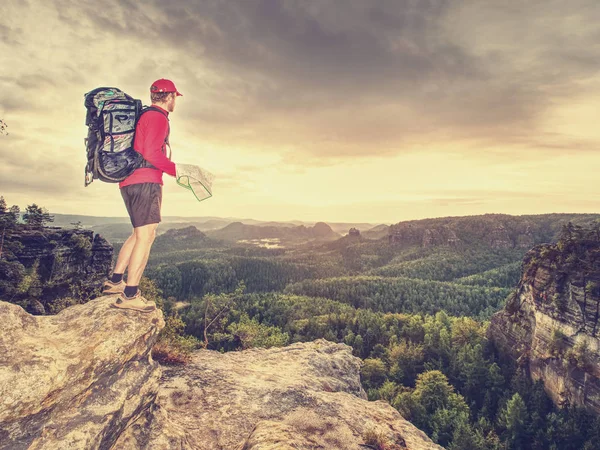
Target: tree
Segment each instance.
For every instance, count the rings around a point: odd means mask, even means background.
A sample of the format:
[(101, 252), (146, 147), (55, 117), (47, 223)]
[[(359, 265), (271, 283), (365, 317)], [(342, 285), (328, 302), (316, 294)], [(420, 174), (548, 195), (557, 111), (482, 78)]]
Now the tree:
[(167, 298), (172, 297), (178, 298), (181, 294), (182, 280), (182, 275), (179, 269), (176, 266), (168, 265), (165, 267), (160, 267), (155, 276), (153, 277)]
[(506, 430), (507, 440), (511, 443), (514, 448), (520, 448), (524, 437), (525, 425), (527, 418), (527, 409), (525, 403), (519, 393), (515, 393), (512, 398), (508, 401), (506, 405), (500, 412), (498, 421), (500, 426)]
[(459, 427), (469, 422), (469, 409), (463, 397), (455, 392), (453, 387), (449, 384), (446, 376), (438, 370), (432, 370), (419, 374), (415, 389), (412, 393), (402, 393), (398, 395), (393, 404), (400, 412), (404, 416), (420, 428), (427, 432), (433, 440), (443, 446), (447, 445), (452, 441), (454, 433)]
[(0, 226), (3, 227), (12, 228), (17, 222), (20, 215), (20, 210), (18, 206), (14, 205), (9, 208), (8, 209), (7, 204), (3, 196), (0, 196)]
[(399, 343), (391, 346), (389, 352), (389, 358), (391, 363), (390, 376), (396, 381), (405, 385), (413, 385), (417, 375), (422, 371), (425, 355), (423, 346), (407, 340), (403, 340)]
[(73, 250), (73, 254), (77, 262), (82, 263), (88, 260), (92, 255), (92, 241), (85, 236), (80, 234), (73, 234), (70, 239), (71, 246)]
[(43, 287), (39, 272), (40, 261), (37, 258), (34, 263), (27, 273), (20, 282), (17, 289), (17, 292), (30, 298), (31, 299), (36, 299), (40, 298), (42, 293)]
[(54, 221), (54, 217), (45, 209), (35, 204), (28, 205), (25, 212), (23, 216), (25, 223), (31, 226), (36, 227), (43, 227), (46, 223)]
[(2, 257), (2, 253), (4, 242), (5, 233), (7, 225), (7, 207), (6, 202), (3, 196), (0, 196), (0, 226), (2, 229), (0, 240), (0, 258)]
[(1, 260), (5, 245), (5, 240), (6, 230), (9, 229), (14, 228), (17, 224), (20, 213), (19, 206), (14, 205), (9, 209), (7, 211), (7, 205), (5, 200), (3, 196), (0, 196), (0, 258)]
[(468, 422), (461, 423), (455, 428), (451, 445), (449, 446), (449, 450), (489, 450), (486, 440), (479, 430), (474, 429)]
[(208, 337), (208, 329), (223, 315), (231, 310), (231, 309), (243, 294), (246, 288), (244, 282), (240, 282), (235, 290), (232, 294), (218, 294), (220, 295), (209, 294), (205, 296), (206, 305), (204, 313), (204, 331), (203, 329), (204, 345), (207, 349), (209, 344)]
[(384, 362), (379, 359), (371, 358), (366, 358), (363, 362), (360, 372), (361, 378), (364, 384), (369, 387), (375, 388), (379, 388), (386, 380), (386, 368)]
[(280, 328), (259, 323), (256, 318), (250, 319), (247, 313), (243, 312), (239, 321), (231, 324), (226, 328), (241, 344), (241, 349), (244, 350), (250, 348), (260, 347), (265, 348), (286, 346), (289, 340), (289, 334), (282, 332)]
[(5, 121), (1, 119), (0, 120), (0, 135), (8, 135), (7, 127), (8, 127)]
[(13, 205), (9, 210), (8, 215), (9, 215), (9, 219), (13, 225), (16, 225), (19, 220), (20, 216), (20, 209), (17, 205)]

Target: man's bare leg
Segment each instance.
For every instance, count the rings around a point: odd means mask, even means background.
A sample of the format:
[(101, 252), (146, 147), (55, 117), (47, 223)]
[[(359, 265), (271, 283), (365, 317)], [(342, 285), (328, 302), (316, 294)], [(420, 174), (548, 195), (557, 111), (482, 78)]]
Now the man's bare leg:
[(129, 259), (127, 282), (127, 286), (138, 286), (142, 276), (148, 260), (151, 247), (156, 235), (156, 230), (159, 223), (154, 223), (135, 228), (134, 227), (135, 243)]
[(136, 242), (136, 238), (135, 229), (134, 229), (128, 239), (124, 243), (120, 250), (116, 264), (114, 268), (113, 273), (122, 274), (124, 273), (129, 264), (132, 252), (134, 248)]

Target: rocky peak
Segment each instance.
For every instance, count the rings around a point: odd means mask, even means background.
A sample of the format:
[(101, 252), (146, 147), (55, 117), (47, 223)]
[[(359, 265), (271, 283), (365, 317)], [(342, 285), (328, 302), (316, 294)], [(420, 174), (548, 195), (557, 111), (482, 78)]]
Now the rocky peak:
[(501, 353), (512, 358), (530, 373), (533, 379), (542, 379), (548, 393), (558, 405), (575, 404), (600, 412), (600, 342), (598, 338), (600, 305), (600, 232), (579, 230), (579, 235), (566, 234), (554, 245), (546, 244), (535, 247), (527, 253), (523, 262), (521, 279), (515, 291), (508, 299), (505, 309), (492, 317), (489, 334)]
[(327, 237), (331, 235), (331, 234), (335, 234), (331, 227), (327, 224), (324, 222), (317, 222), (312, 228), (312, 233), (314, 237)]
[(211, 449), (254, 450), (269, 448), (319, 448), (351, 450), (369, 449), (369, 433), (380, 434), (388, 449), (441, 449), (384, 401), (370, 402), (360, 384), (359, 372), (361, 360), (351, 355), (351, 347), (322, 340), (269, 349), (259, 348), (225, 353), (209, 350), (196, 350), (189, 365), (166, 368), (160, 366), (151, 358), (151, 349), (164, 322), (160, 311), (150, 314), (109, 308), (114, 297), (106, 296), (64, 310), (55, 316), (31, 316), (18, 306), (0, 301), (4, 328), (0, 338), (0, 449), (183, 449)]
[(312, 228), (308, 229), (308, 237), (313, 239), (322, 240), (334, 240), (339, 238), (339, 235), (331, 227), (331, 226), (324, 222), (317, 222)]
[(354, 227), (351, 227), (348, 233), (349, 236), (356, 237), (360, 237), (360, 230)]
[(206, 239), (206, 235), (196, 227), (192, 225), (184, 228), (172, 229), (167, 230), (161, 237), (164, 238), (171, 238), (175, 240), (198, 239)]

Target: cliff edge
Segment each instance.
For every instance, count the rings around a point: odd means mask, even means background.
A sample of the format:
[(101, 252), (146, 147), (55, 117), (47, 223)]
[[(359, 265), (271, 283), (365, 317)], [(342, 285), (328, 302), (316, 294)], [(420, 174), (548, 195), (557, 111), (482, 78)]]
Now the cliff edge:
[(584, 406), (600, 414), (600, 341), (598, 337), (600, 306), (600, 230), (566, 229), (562, 238), (554, 245), (540, 245), (527, 252), (523, 263), (521, 279), (513, 295), (509, 297), (505, 309), (492, 317), (487, 336), (495, 343), (501, 355), (508, 356), (529, 373), (532, 379), (543, 381), (546, 390), (556, 404), (561, 407), (568, 404)]
[(72, 306), (53, 316), (34, 316), (27, 313), (19, 306), (0, 301), (0, 315), (3, 319), (3, 329), (0, 335), (0, 449), (64, 449), (109, 448), (129, 423), (151, 404), (156, 394), (161, 373), (159, 365), (150, 356), (151, 347), (164, 323), (161, 311), (146, 315), (110, 308), (113, 297), (106, 296), (81, 305)]
[[(64, 310), (54, 316), (32, 316), (16, 305), (0, 302), (4, 328), (0, 338), (0, 449), (206, 449), (247, 450), (270, 449), (352, 449), (384, 448), (388, 450), (441, 449), (384, 401), (369, 402), (360, 384), (359, 372), (361, 360), (351, 355), (351, 347), (322, 340), (268, 349), (259, 348), (225, 353), (209, 350), (196, 350), (189, 365), (181, 367), (162, 367), (151, 358), (151, 349), (164, 323), (161, 312), (146, 314), (109, 308), (114, 297), (106, 296)], [(375, 447), (373, 435), (384, 446)]]

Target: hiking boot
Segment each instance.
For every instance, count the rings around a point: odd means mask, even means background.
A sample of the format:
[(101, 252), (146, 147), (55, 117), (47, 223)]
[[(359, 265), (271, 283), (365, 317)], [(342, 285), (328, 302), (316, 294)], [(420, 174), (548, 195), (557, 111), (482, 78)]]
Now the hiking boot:
[(103, 287), (102, 294), (105, 295), (122, 293), (124, 290), (126, 286), (126, 282), (122, 280), (118, 283), (113, 283), (112, 281), (108, 280), (104, 283)]
[(155, 302), (149, 301), (144, 298), (141, 294), (139, 289), (136, 294), (132, 297), (127, 297), (124, 293), (120, 293), (120, 294), (116, 301), (111, 306), (115, 308), (126, 309), (130, 309), (142, 312), (151, 312), (156, 310)]

